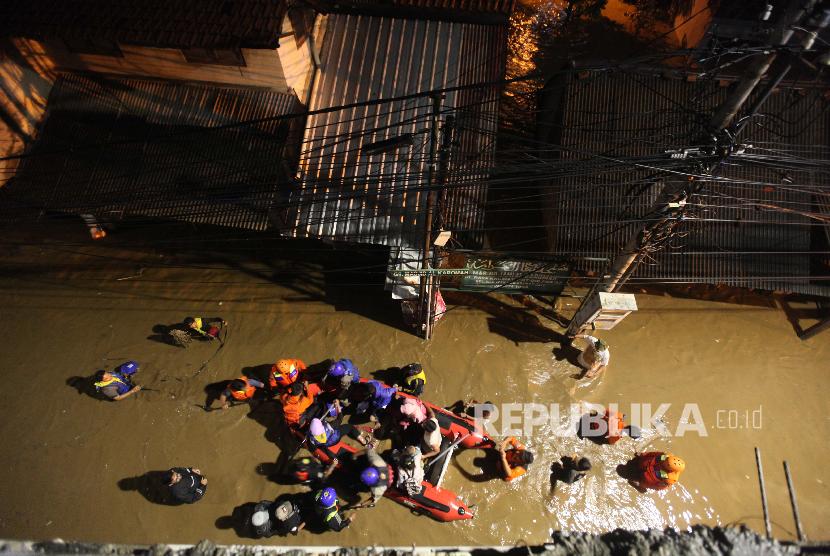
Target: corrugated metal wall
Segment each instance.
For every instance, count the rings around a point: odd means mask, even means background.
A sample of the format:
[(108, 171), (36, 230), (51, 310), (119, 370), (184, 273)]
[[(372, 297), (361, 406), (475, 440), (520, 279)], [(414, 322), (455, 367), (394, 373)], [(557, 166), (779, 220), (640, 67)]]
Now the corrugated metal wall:
[[(291, 197), (294, 211), (287, 230), (290, 234), (378, 244), (420, 248), (423, 234), (432, 105), (432, 99), (426, 97), (335, 111), (309, 117), (300, 159), (300, 189)], [(388, 98), (447, 87), (491, 81), (503, 75), (507, 32), (504, 27), (345, 15), (333, 15), (328, 18), (325, 41), (321, 54), (323, 65), (313, 95), (310, 110), (369, 100)], [(490, 87), (474, 91), (450, 92), (442, 101), (442, 123), (450, 113), (459, 120), (458, 147), (453, 153), (447, 223), (458, 231), (482, 229), (485, 186), (478, 183), (472, 170), (483, 169), (476, 175), (485, 176), (484, 169), (491, 166), (497, 117), (498, 88)], [(389, 153), (370, 155), (360, 152), (365, 144), (405, 135), (413, 135), (413, 144)], [(465, 187), (454, 187), (453, 174), (463, 172), (466, 176)], [(473, 246), (482, 242), (481, 232), (477, 230), (465, 238)]]
[[(740, 141), (755, 145), (743, 156), (731, 158), (719, 169), (724, 181), (705, 183), (700, 196), (693, 199), (698, 217), (707, 221), (685, 223), (680, 230), (689, 234), (641, 263), (634, 277), (731, 285), (823, 295), (830, 294), (827, 281), (812, 284), (797, 278), (810, 274), (810, 234), (817, 222), (799, 214), (757, 207), (759, 202), (810, 211), (815, 187), (828, 186), (826, 174), (785, 171), (773, 165), (750, 164), (750, 156), (767, 154), (780, 148), (805, 159), (828, 159), (828, 104), (821, 91), (805, 89), (795, 93), (781, 92), (772, 95), (763, 108), (764, 117), (754, 119), (741, 136)], [(591, 73), (587, 78), (571, 80), (566, 93), (561, 144), (566, 148), (562, 161), (600, 160), (605, 169), (593, 169), (586, 175), (551, 182), (553, 194), (546, 208), (549, 242), (554, 252), (592, 257), (613, 257), (639, 225), (634, 221), (647, 215), (659, 191), (653, 180), (657, 166), (667, 167), (665, 150), (688, 146), (701, 134), (706, 116), (726, 97), (727, 89), (709, 81), (693, 83), (649, 73)], [(583, 270), (604, 271), (604, 263), (581, 262)], [(677, 161), (676, 168), (680, 173), (696, 171), (688, 161)], [(780, 147), (782, 143), (800, 144), (796, 147)], [(677, 175), (674, 179), (685, 180), (687, 176)], [(663, 159), (651, 168), (656, 157)]]
[(291, 155), (286, 143), (299, 143), (301, 120), (275, 121), (224, 128), (220, 126), (296, 112), (301, 107), (295, 96), (268, 91), (127, 78), (123, 79), (69, 75), (59, 78), (51, 92), (46, 123), (31, 158), (25, 159), (2, 201), (3, 208), (16, 216), (46, 212), (91, 213), (102, 216), (112, 211), (131, 216), (154, 217), (258, 230), (267, 229), (271, 211), (287, 198), (284, 166)]

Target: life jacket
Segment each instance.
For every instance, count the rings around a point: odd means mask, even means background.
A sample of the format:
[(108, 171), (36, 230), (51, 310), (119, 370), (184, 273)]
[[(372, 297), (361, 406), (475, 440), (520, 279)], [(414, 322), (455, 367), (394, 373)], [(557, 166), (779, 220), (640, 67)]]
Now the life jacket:
[(340, 519), (339, 510), (336, 504), (329, 508), (317, 508), (317, 512), (320, 516), (324, 524), (328, 525), (329, 522), (335, 519)]
[(283, 408), (285, 421), (290, 424), (299, 424), (302, 414), (313, 404), (317, 391), (318, 393), (320, 388), (314, 389), (315, 385), (309, 385), (309, 389), (307, 394), (301, 394), (298, 396), (292, 396), (289, 394), (284, 394), (280, 397)]
[(255, 391), (255, 387), (249, 384), (247, 377), (243, 376), (239, 377), (240, 380), (244, 381), (245, 387), (243, 390), (239, 391), (231, 389), (230, 391), (231, 395), (234, 399), (239, 401), (243, 401), (251, 399), (254, 395)]
[(612, 445), (621, 439), (625, 426), (624, 417), (621, 412), (616, 412), (614, 419), (610, 418), (609, 410), (606, 410), (603, 420), (606, 422), (607, 426), (606, 438), (608, 443)]
[(661, 468), (661, 463), (666, 454), (659, 452), (649, 452), (639, 456), (636, 464), (640, 474), (640, 483), (643, 487), (658, 490), (664, 489), (674, 484), (679, 479), (679, 474), (675, 472), (667, 472)]
[(522, 459), (520, 459), (521, 454), (525, 451), (525, 447), (514, 437), (508, 437), (508, 443), (513, 447), (510, 449), (505, 451), (505, 455), (508, 463), (511, 468), (520, 467), (526, 467), (526, 465)]
[(312, 446), (322, 446), (329, 447), (338, 443), (340, 439), (340, 434), (339, 430), (335, 429), (327, 422), (323, 421), (322, 423), (326, 436), (326, 440), (323, 444), (316, 440), (309, 429), (308, 436), (309, 441)]
[(334, 502), (332, 506), (326, 508), (319, 506), (319, 498), (315, 496), (315, 509), (316, 513), (320, 516), (324, 524), (328, 525), (329, 521), (336, 519), (341, 519), (339, 513), (338, 505), (336, 501)]
[[(414, 395), (420, 395), (427, 381), (425, 372), (422, 368), (417, 374), (405, 377), (404, 384), (401, 388), (404, 392)], [(421, 384), (416, 383), (420, 380)]]
[(303, 458), (293, 464), (291, 474), (299, 482), (304, 483), (323, 479), (324, 467), (318, 460), (309, 458)]
[(101, 389), (114, 384), (116, 386), (118, 395), (122, 395), (128, 392), (132, 387), (129, 382), (129, 380), (119, 373), (115, 372), (110, 373), (112, 377), (110, 380), (95, 382), (94, 385), (99, 392)]

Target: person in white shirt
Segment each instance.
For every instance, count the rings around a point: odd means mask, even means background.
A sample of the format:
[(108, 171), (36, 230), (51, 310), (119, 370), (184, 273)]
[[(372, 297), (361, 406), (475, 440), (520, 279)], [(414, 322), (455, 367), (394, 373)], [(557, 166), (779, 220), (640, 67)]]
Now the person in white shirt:
[(413, 496), (420, 493), (423, 489), (424, 471), (421, 451), (418, 447), (408, 446), (408, 447), (394, 455), (398, 465), (396, 472), (396, 487), (410, 496)]
[(592, 378), (598, 375), (604, 371), (608, 365), (610, 360), (610, 352), (607, 344), (598, 338), (589, 335), (581, 334), (574, 337), (586, 340), (587, 346), (580, 354), (577, 361), (584, 370), (584, 372), (581, 378)]
[(421, 443), (422, 458), (425, 459), (435, 456), (440, 453), (441, 449), (442, 439), (443, 439), (438, 421), (432, 409), (427, 407), (427, 419), (421, 425), (423, 432), (422, 445)]

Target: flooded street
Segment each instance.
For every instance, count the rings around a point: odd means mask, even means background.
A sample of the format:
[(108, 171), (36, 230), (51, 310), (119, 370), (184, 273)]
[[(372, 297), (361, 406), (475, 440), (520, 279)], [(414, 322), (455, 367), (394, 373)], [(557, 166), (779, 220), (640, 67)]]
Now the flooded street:
[[(820, 463), (830, 457), (827, 362), (830, 358), (830, 337), (826, 333), (806, 342), (798, 340), (785, 314), (768, 298), (747, 296), (743, 303), (701, 301), (658, 295), (637, 295), (640, 310), (612, 331), (598, 334), (610, 344), (612, 357), (608, 372), (589, 382), (571, 378), (579, 370), (564, 357), (553, 322), (528, 312), (508, 297), (446, 295), (451, 308), (429, 344), (394, 325), (399, 316), (380, 289), (357, 286), (359, 278), (339, 284), (340, 295), (326, 294), (320, 272), (307, 266), (294, 281), (282, 278), (281, 256), (231, 268), (168, 255), (88, 245), (39, 247), (4, 245), (0, 303), (5, 332), (0, 364), (7, 382), (1, 393), (0, 538), (56, 538), (130, 543), (195, 542), (206, 537), (223, 544), (255, 541), (238, 538), (228, 519), (235, 507), (303, 488), (276, 484), (267, 478), (279, 451), (266, 436), (277, 419), (273, 403), (209, 413), (200, 409), (206, 384), (236, 377), (245, 369), (293, 356), (312, 364), (333, 357), (351, 357), (365, 374), (419, 360), (430, 377), (424, 398), (442, 406), (470, 398), (497, 403), (617, 404), (628, 415), (631, 403), (671, 404), (664, 421), (675, 432), (686, 403), (698, 404), (708, 437), (689, 431), (681, 438), (662, 438), (650, 431), (637, 441), (626, 437), (612, 447), (554, 434), (548, 423), (524, 440), (537, 457), (527, 476), (511, 484), (498, 480), (475, 482), (477, 452), (463, 452), (450, 467), (445, 485), (476, 506), (476, 519), (450, 524), (435, 523), (385, 499), (376, 508), (361, 510), (354, 525), (343, 532), (268, 539), (269, 544), (378, 545), (459, 545), (544, 543), (551, 529), (597, 531), (741, 523), (764, 530), (752, 447), (762, 449), (774, 535), (792, 539), (794, 531), (781, 461), (786, 459), (791, 467), (805, 531), (812, 539), (830, 536), (830, 488)], [(130, 487), (135, 476), (180, 465), (200, 467), (210, 481), (205, 498), (193, 506), (174, 507), (155, 504)], [(666, 492), (639, 494), (615, 471), (634, 451), (663, 450), (679, 454), (688, 463), (679, 483)], [(105, 403), (78, 392), (72, 380), (132, 359), (142, 365), (137, 381), (150, 389), (120, 403)], [(230, 323), (225, 348), (197, 343), (184, 350), (149, 339), (154, 325), (174, 323), (191, 314), (223, 317)], [(551, 490), (548, 467), (562, 455), (587, 455), (595, 466), (585, 480)], [(561, 313), (572, 312), (579, 300), (562, 298)], [(577, 424), (563, 411), (564, 424), (573, 431)], [(753, 429), (753, 411), (761, 409), (761, 423)], [(349, 298), (348, 311), (339, 300)]]

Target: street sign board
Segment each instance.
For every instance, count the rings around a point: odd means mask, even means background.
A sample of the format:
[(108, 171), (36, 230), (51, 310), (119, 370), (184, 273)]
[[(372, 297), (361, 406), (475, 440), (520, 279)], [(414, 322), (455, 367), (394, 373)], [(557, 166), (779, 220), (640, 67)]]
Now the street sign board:
[(440, 268), (436, 269), (394, 269), (389, 271), (389, 275), (396, 277), (435, 275), (445, 276), (450, 275), (464, 275), (469, 274), (471, 270), (463, 268)]
[[(465, 291), (496, 291), (504, 293), (546, 293), (556, 295), (561, 293), (571, 274), (571, 264), (563, 260), (536, 260), (512, 257), (488, 256), (470, 253), (464, 255), (463, 268), (467, 272), (462, 275), (442, 278), (441, 285), (442, 289), (455, 289)], [(456, 258), (452, 266), (461, 266)]]

